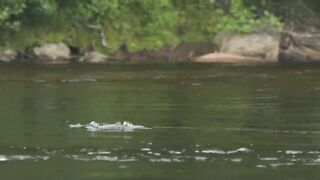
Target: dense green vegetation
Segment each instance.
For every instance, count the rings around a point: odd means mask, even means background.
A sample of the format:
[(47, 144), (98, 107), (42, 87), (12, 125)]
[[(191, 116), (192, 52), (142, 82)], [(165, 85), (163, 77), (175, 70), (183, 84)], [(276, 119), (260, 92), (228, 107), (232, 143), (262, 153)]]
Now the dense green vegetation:
[(87, 46), (92, 45), (97, 49), (104, 51), (115, 51), (121, 44), (126, 44), (130, 50), (135, 50), (144, 48), (149, 49), (159, 48), (169, 44), (176, 44), (188, 41), (199, 41), (208, 40), (221, 30), (232, 30), (244, 32), (251, 31), (253, 27), (267, 26), (271, 25), (280, 27), (280, 19), (273, 14), (272, 11), (267, 11), (273, 0), (257, 0), (253, 1), (239, 0), (93, 0), (89, 1), (77, 0), (21, 0), (17, 1), (7, 0), (0, 0), (0, 32), (1, 46), (13, 46), (17, 48), (24, 48), (33, 44), (62, 41), (82, 49)]

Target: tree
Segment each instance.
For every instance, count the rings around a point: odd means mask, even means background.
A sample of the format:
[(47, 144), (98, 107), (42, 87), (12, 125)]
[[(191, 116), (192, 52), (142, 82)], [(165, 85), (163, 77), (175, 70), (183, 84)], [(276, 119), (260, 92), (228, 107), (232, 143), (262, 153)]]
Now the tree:
[(20, 27), (19, 15), (23, 12), (26, 6), (25, 3), (25, 1), (21, 1), (17, 2), (9, 0), (0, 0), (0, 31), (3, 32), (7, 32), (11, 31), (16, 30)]

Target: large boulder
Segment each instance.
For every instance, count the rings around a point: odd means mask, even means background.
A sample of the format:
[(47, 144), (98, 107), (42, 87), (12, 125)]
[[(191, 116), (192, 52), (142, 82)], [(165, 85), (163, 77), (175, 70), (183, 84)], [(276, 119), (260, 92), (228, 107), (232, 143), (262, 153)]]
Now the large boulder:
[(38, 63), (58, 64), (69, 63), (71, 58), (71, 51), (69, 47), (66, 44), (62, 43), (47, 43), (49, 44), (41, 45), (43, 46), (33, 48), (33, 53), (35, 56), (35, 61)]
[(9, 63), (15, 60), (16, 60), (16, 59), (18, 55), (19, 54), (15, 51), (10, 49), (5, 49), (7, 50), (0, 50), (0, 62)]
[(312, 34), (305, 35), (301, 34), (297, 34), (285, 33), (282, 36), (281, 40), (280, 49), (279, 59), (280, 61), (285, 63), (316, 62), (320, 62), (320, 35)]
[(217, 35), (214, 42), (217, 46), (220, 53), (232, 54), (247, 57), (251, 57), (260, 61), (267, 62), (277, 62), (279, 53), (280, 35), (277, 31), (267, 31), (262, 30), (254, 32), (243, 34), (239, 33), (223, 32)]
[(86, 52), (83, 57), (82, 56), (79, 60), (79, 62), (84, 63), (97, 63), (97, 64), (101, 63), (105, 63), (109, 58), (107, 55), (94, 51), (90, 52)]

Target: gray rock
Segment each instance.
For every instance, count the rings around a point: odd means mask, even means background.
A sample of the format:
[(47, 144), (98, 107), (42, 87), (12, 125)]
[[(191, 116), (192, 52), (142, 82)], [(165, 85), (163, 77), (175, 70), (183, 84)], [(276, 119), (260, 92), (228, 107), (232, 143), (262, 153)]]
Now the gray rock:
[(296, 35), (287, 33), (283, 33), (281, 40), (280, 49), (279, 59), (281, 62), (288, 63), (295, 63), (316, 62), (320, 62), (320, 52), (319, 39), (319, 35), (309, 35), (309, 37), (305, 36), (304, 37), (300, 34)]
[(3, 62), (8, 63), (13, 61), (16, 60), (16, 59), (18, 55), (19, 54), (15, 51), (10, 49), (5, 49), (7, 50), (0, 50), (0, 62)]
[(36, 60), (36, 62), (41, 63), (51, 63), (56, 64), (65, 63), (69, 63), (70, 61), (71, 55), (70, 57), (71, 51), (70, 49), (66, 44), (62, 43), (49, 43), (39, 47), (35, 47), (33, 50)]
[(223, 32), (217, 35), (214, 42), (219, 48), (219, 53), (224, 53), (244, 56), (257, 58), (263, 61), (271, 61), (273, 62), (278, 61), (279, 50), (280, 38), (280, 33), (274, 32), (272, 33), (268, 32), (261, 31), (245, 34), (227, 32)]
[(79, 62), (88, 63), (104, 63), (110, 58), (106, 55), (98, 52), (92, 51), (94, 52), (86, 52), (83, 57), (79, 59)]

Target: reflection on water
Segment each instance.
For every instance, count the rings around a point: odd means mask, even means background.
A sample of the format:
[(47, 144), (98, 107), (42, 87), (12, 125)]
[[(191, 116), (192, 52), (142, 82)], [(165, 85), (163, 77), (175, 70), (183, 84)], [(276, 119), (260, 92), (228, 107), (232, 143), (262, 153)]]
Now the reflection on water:
[[(201, 65), (124, 65), (102, 66), (62, 66), (58, 67), (44, 66), (0, 66), (0, 169), (1, 179), (153, 179), (228, 179), (315, 179), (319, 179), (318, 170), (320, 162), (320, 67), (243, 66)], [(118, 127), (124, 124), (112, 124), (121, 120), (152, 129), (131, 131), (89, 131), (84, 127), (93, 119), (98, 119), (98, 125), (114, 125)]]

